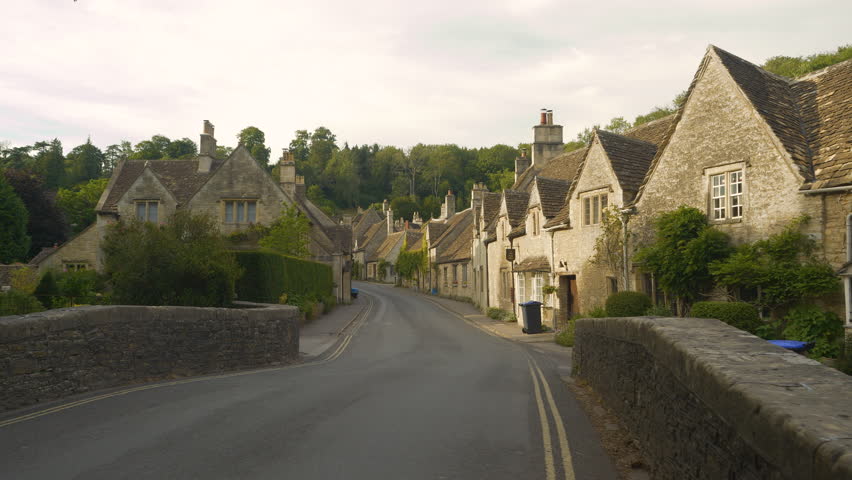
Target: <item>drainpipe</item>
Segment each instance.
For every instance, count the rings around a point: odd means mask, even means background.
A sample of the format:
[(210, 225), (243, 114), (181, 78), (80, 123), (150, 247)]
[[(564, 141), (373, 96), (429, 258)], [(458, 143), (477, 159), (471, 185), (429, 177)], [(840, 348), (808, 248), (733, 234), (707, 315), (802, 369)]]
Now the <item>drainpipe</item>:
[(837, 192), (848, 191), (852, 190), (852, 185), (846, 185), (848, 186), (830, 187), (817, 189), (807, 190), (799, 190), (798, 193), (806, 195)]
[(622, 229), (623, 239), (622, 237), (623, 245), (622, 251), (623, 259), (623, 283), (625, 292), (630, 290), (629, 269), (628, 246), (628, 230), (627, 228), (630, 214), (635, 213), (635, 209), (631, 207), (621, 209), (620, 212), (622, 216)]

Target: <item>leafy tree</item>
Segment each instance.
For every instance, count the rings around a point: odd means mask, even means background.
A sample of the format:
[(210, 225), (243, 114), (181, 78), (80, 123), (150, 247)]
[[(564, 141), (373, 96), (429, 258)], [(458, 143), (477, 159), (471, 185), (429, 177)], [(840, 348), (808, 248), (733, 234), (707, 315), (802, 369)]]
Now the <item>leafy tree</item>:
[(336, 205), (329, 199), (328, 199), (322, 187), (318, 185), (312, 185), (307, 188), (306, 195), (309, 200), (325, 212), (328, 216), (334, 215), (336, 211)]
[(614, 117), (606, 127), (604, 127), (604, 130), (614, 133), (621, 134), (625, 132), (632, 127), (632, 124), (624, 119), (623, 117)]
[(129, 158), (140, 159), (154, 160), (163, 158), (166, 154), (166, 150), (171, 142), (169, 138), (161, 135), (155, 135), (149, 140), (143, 140), (135, 145), (134, 152)]
[(50, 142), (40, 142), (34, 145), (39, 146), (43, 145), (36, 157), (36, 163), (38, 172), (43, 176), (46, 189), (55, 190), (66, 183), (65, 159), (61, 143), (57, 138)]
[(310, 239), (310, 223), (306, 216), (294, 205), (285, 204), (279, 217), (270, 227), (268, 234), (259, 240), (260, 245), (282, 254), (298, 258), (307, 258), (310, 254), (308, 247)]
[(178, 210), (163, 226), (137, 220), (123, 221), (109, 226), (102, 245), (104, 254), (104, 269), (113, 291), (113, 301), (120, 304), (153, 305), (225, 306), (233, 302), (235, 281), (241, 272), (232, 253), (228, 250), (225, 240), (219, 233), (216, 220), (211, 217)]
[(355, 152), (347, 146), (346, 148), (334, 152), (331, 159), (327, 165), (323, 177), (323, 184), (333, 195), (333, 200), (336, 205), (346, 207), (350, 207), (354, 206), (358, 199), (359, 194), (360, 180), (355, 162), (356, 156)]
[(194, 141), (193, 141), (188, 138), (182, 138), (182, 139), (170, 141), (164, 151), (164, 157), (174, 159), (191, 158), (196, 156), (198, 152), (197, 146)]
[(295, 133), (295, 138), (289, 143), (289, 151), (293, 154), (295, 162), (307, 162), (310, 151), (311, 134), (306, 130), (297, 130)]
[(129, 141), (124, 140), (119, 143), (108, 146), (104, 152), (104, 163), (102, 169), (102, 174), (105, 178), (111, 176), (113, 171), (118, 165), (121, 162), (128, 159), (133, 153), (133, 149)]
[(23, 202), (28, 213), (26, 222), (27, 233), (31, 240), (29, 244), (28, 257), (35, 256), (42, 248), (65, 242), (67, 238), (68, 228), (65, 218), (55, 204), (54, 194), (46, 189), (42, 180), (37, 174), (27, 170), (6, 170), (5, 179), (14, 190), (16, 194)]
[(0, 225), (4, 226), (0, 230), (0, 263), (7, 264), (17, 261), (25, 261), (30, 245), (30, 238), (27, 232), (28, 213), (23, 202), (17, 195), (12, 187), (6, 180), (4, 175), (0, 175)]
[(269, 163), (271, 149), (265, 146), (265, 135), (263, 131), (258, 128), (253, 126), (249, 126), (240, 131), (237, 137), (240, 144), (244, 145), (255, 160), (262, 166), (266, 168)]
[(755, 304), (761, 307), (769, 308), (774, 318), (779, 318), (789, 308), (804, 301), (835, 292), (839, 287), (839, 282), (830, 265), (823, 259), (816, 256), (816, 243), (807, 235), (801, 232), (801, 227), (808, 222), (808, 217), (801, 217), (791, 222), (782, 232), (759, 241), (741, 246), (727, 259), (716, 261), (710, 265), (710, 271), (719, 284), (731, 288), (757, 290), (759, 294)]
[(507, 169), (499, 172), (491, 173), (487, 174), (488, 178), (487, 185), (490, 191), (497, 192), (510, 188), (514, 184), (515, 178), (514, 169)]
[(224, 160), (228, 158), (233, 152), (234, 148), (227, 146), (217, 145), (215, 154), (215, 158), (220, 160)]
[(421, 203), (419, 210), (421, 217), (425, 220), (432, 218), (436, 218), (440, 215), (442, 202), (438, 197), (430, 195), (431, 196), (424, 197)]
[(309, 151), (305, 173), (307, 183), (316, 183), (321, 181), (321, 176), (335, 151), (339, 150), (336, 144), (336, 136), (327, 128), (320, 126), (311, 134)]
[(69, 189), (60, 189), (57, 195), (57, 205), (64, 214), (70, 225), (73, 233), (75, 234), (80, 232), (96, 220), (95, 208), (102, 194), (105, 189), (109, 179), (105, 178), (91, 180), (85, 183), (79, 184)]
[(852, 58), (852, 44), (839, 47), (835, 52), (824, 52), (802, 57), (777, 56), (769, 58), (762, 67), (766, 70), (776, 74), (791, 78), (795, 78), (826, 67)]
[(406, 219), (410, 220), (412, 217), (414, 212), (418, 210), (418, 204), (410, 197), (396, 197), (390, 203), (395, 219)]
[(709, 226), (705, 214), (694, 207), (682, 206), (675, 210), (663, 213), (658, 216), (655, 223), (655, 242), (638, 251), (635, 260), (644, 271), (653, 273), (663, 291), (678, 298), (678, 308), (681, 315), (686, 309), (684, 303), (689, 303), (711, 287), (713, 278), (709, 270), (709, 263), (729, 257), (731, 250), (727, 235)]
[(92, 144), (89, 138), (86, 143), (76, 147), (69, 152), (67, 156), (67, 175), (69, 183), (73, 185), (80, 182), (84, 182), (101, 176), (105, 158), (101, 150)]
[(22, 169), (31, 167), (34, 163), (34, 159), (30, 154), (33, 148), (32, 146), (10, 147), (8, 145), (0, 144), (0, 168)]

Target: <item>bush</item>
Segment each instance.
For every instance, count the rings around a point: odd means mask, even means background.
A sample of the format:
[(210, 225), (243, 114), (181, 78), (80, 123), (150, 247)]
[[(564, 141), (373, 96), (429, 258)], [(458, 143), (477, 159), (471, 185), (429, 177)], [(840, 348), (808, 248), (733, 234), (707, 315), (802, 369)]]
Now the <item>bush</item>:
[(668, 306), (659, 304), (661, 305), (654, 305), (647, 309), (644, 314), (645, 316), (668, 317), (672, 317), (675, 315), (672, 311)]
[(236, 251), (236, 261), (245, 273), (236, 287), (238, 299), (242, 300), (266, 303), (277, 303), (284, 292), (291, 297), (310, 297), (314, 301), (331, 296), (333, 292), (333, 283), (331, 267), (321, 263), (289, 257), (272, 252), (260, 251)]
[(83, 302), (90, 303), (92, 299), (98, 291), (103, 289), (103, 282), (98, 273), (93, 270), (84, 270), (80, 271), (75, 271), (63, 272), (57, 275), (56, 281), (60, 295), (71, 299), (77, 302)]
[(696, 302), (691, 309), (690, 316), (698, 318), (710, 318), (717, 319), (734, 327), (756, 335), (763, 330), (764, 324), (760, 319), (757, 310), (753, 305), (743, 302), (734, 302), (705, 301), (701, 302)]
[(27, 293), (14, 290), (6, 292), (0, 293), (0, 316), (13, 315), (22, 315), (35, 312), (40, 312), (45, 309), (36, 297)]
[(502, 310), (498, 308), (494, 307), (489, 307), (486, 313), (489, 318), (496, 320), (501, 320), (505, 312)]
[(59, 288), (57, 284), (56, 277), (52, 271), (48, 270), (42, 277), (34, 292), (36, 297), (46, 309), (53, 308), (54, 299), (59, 296)]
[(584, 314), (575, 315), (575, 318), (605, 318), (609, 316), (606, 310), (602, 307), (596, 307)]
[(570, 347), (574, 346), (574, 329), (575, 321), (569, 321), (567, 326), (563, 329), (556, 332), (555, 338), (555, 342), (561, 346)]
[(835, 358), (840, 354), (845, 333), (843, 323), (837, 315), (831, 312), (826, 312), (818, 307), (811, 305), (804, 305), (792, 308), (784, 318), (787, 325), (783, 332), (784, 338), (806, 342), (815, 342), (815, 347), (810, 351), (810, 355), (817, 358), (822, 357), (828, 357)]
[(652, 305), (650, 297), (644, 293), (632, 291), (625, 291), (615, 293), (609, 296), (606, 301), (605, 307), (607, 315), (611, 317), (619, 317), (642, 316)]
[(216, 220), (209, 216), (193, 215), (187, 211), (178, 211), (163, 225), (137, 221), (121, 222), (109, 226), (103, 244), (105, 271), (112, 285), (114, 302), (123, 304), (146, 305), (225, 306), (233, 302), (235, 281), (240, 276), (240, 270), (231, 252), (227, 250), (225, 240), (219, 232)]

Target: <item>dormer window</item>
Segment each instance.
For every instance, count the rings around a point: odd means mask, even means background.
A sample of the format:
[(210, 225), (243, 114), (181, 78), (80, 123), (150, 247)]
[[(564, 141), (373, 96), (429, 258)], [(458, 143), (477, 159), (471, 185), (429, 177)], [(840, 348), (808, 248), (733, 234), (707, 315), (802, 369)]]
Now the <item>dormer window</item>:
[(583, 225), (597, 225), (602, 221), (603, 211), (608, 207), (608, 195), (604, 193), (583, 198)]
[(224, 223), (229, 224), (239, 224), (256, 223), (257, 200), (224, 200)]
[(158, 207), (159, 201), (154, 200), (135, 201), (136, 211), (136, 216), (137, 220), (158, 223)]

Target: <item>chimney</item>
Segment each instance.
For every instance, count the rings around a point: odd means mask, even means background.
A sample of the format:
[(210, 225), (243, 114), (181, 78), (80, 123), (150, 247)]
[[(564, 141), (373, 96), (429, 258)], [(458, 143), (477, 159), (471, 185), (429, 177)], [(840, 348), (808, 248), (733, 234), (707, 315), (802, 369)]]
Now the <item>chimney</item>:
[(515, 182), (520, 176), (531, 164), (530, 159), (527, 155), (526, 149), (520, 149), (520, 157), (516, 157), (515, 162)]
[(344, 214), (342, 217), (342, 224), (344, 225), (351, 226), (353, 218), (351, 214)]
[(209, 121), (204, 119), (203, 126), (203, 131), (200, 137), (200, 147), (198, 161), (198, 173), (208, 173), (211, 168), (213, 159), (215, 158), (216, 150), (216, 141), (214, 135), (214, 125)]
[(444, 204), (442, 206), (442, 211), (441, 218), (446, 220), (452, 217), (455, 213), (455, 197), (450, 189), (446, 195)]
[(285, 191), (292, 196), (294, 196), (296, 192), (296, 174), (295, 163), (292, 155), (287, 149), (283, 149), (282, 154), (278, 163), (279, 169), (280, 183)]
[(413, 214), (412, 221), (413, 224), (422, 224), (422, 219), (420, 216), (419, 212), (415, 211)]
[(531, 165), (537, 168), (542, 168), (552, 158), (562, 153), (564, 145), (563, 140), (563, 126), (553, 124), (553, 110), (543, 109), (541, 115), (541, 124), (533, 126), (534, 134), (534, 141), (532, 145), (532, 152)]
[(389, 208), (389, 204), (387, 199), (384, 199), (382, 206), (382, 210), (385, 214), (388, 212)]
[(387, 233), (390, 234), (394, 232), (393, 217), (393, 213), (392, 209), (388, 208), (386, 211), (386, 217)]
[(306, 197), (306, 186), (304, 180), (304, 176), (296, 176), (295, 179), (294, 189), (295, 191), (295, 197), (300, 200), (304, 200)]

